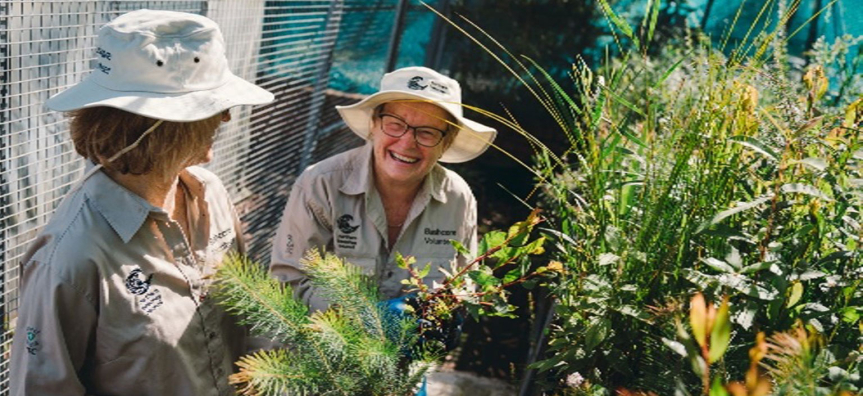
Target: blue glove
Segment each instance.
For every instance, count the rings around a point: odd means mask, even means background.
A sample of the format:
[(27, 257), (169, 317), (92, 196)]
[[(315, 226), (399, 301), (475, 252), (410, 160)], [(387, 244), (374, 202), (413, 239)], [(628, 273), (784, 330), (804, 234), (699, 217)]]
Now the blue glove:
[(408, 305), (407, 300), (415, 296), (416, 294), (412, 293), (407, 295), (383, 301), (379, 303), (381, 307), (385, 309), (385, 311), (391, 313), (399, 318), (403, 318), (407, 309)]
[[(422, 336), (420, 342), (436, 341), (442, 344), (447, 352), (453, 349), (458, 345), (465, 317), (463, 308), (452, 313), (452, 317), (450, 320), (433, 322), (422, 318), (417, 318), (418, 326)], [(409, 306), (413, 307), (415, 313), (419, 308), (416, 299), (416, 293), (411, 293), (400, 297), (383, 301), (380, 303), (384, 310), (394, 315), (399, 318), (403, 318), (407, 315), (406, 311)]]
[[(409, 305), (408, 304), (409, 300), (415, 297), (417, 293), (411, 293), (406, 295), (399, 297), (383, 301), (379, 303), (381, 307), (384, 311), (403, 319), (407, 315), (406, 311)], [(425, 377), (423, 377), (423, 381), (415, 396), (427, 396), (427, 382)], [(411, 358), (410, 351), (403, 351), (404, 355), (409, 358)], [(420, 325), (425, 320), (419, 319)]]
[(423, 381), (421, 386), (420, 388), (415, 395), (416, 396), (427, 396), (427, 384), (426, 377), (423, 377)]

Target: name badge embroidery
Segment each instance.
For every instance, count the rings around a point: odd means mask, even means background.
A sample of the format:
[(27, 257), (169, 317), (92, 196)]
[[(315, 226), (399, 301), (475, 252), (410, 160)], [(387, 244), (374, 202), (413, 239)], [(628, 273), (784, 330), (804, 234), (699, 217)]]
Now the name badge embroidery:
[(147, 278), (139, 267), (131, 271), (125, 280), (125, 286), (129, 292), (137, 296), (136, 300), (139, 306), (145, 313), (150, 314), (163, 305), (163, 300), (160, 291), (155, 288), (151, 288), (153, 273)]
[(235, 234), (233, 228), (228, 228), (221, 231), (212, 236), (208, 241), (208, 249), (213, 255), (222, 253), (232, 248), (235, 240)]
[(445, 244), (448, 245), (450, 244), (450, 240), (455, 238), (457, 233), (456, 230), (448, 230), (436, 228), (435, 229), (429, 228), (425, 228), (424, 233), (425, 237), (423, 239), (426, 244), (435, 245), (441, 245)]

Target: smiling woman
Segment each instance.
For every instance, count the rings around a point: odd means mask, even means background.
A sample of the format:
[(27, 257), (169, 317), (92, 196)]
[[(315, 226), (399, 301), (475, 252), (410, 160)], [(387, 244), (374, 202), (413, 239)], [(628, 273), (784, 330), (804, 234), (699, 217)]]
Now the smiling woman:
[[(444, 269), (454, 274), (469, 261), (476, 252), (477, 244), (477, 204), (471, 189), (459, 175), (440, 166), (438, 162), (465, 162), (483, 154), (497, 134), (494, 129), (464, 118), (461, 102), (461, 90), (458, 82), (425, 67), (408, 67), (386, 74), (381, 81), (381, 91), (355, 104), (336, 107), (348, 127), (357, 135), (367, 140), (366, 145), (332, 157), (306, 169), (295, 182), (273, 244), (271, 273), (290, 285), (296, 296), (310, 306), (313, 311), (325, 311), (332, 302), (313, 286), (300, 262), (310, 248), (329, 251), (357, 266), (377, 283), (381, 298), (389, 300), (385, 305), (401, 315), (406, 305), (403, 281), (409, 280), (410, 273), (396, 264), (398, 255), (413, 256), (418, 263), (430, 264), (430, 271), (425, 279), (428, 284), (443, 283)], [(423, 334), (441, 334), (442, 340), (458, 340), (462, 317), (440, 326), (448, 330), (428, 331)], [(465, 248), (462, 252), (456, 251), (451, 239)], [(418, 396), (426, 394), (424, 381)]]
[(396, 252), (415, 257), (419, 263), (431, 263), (433, 269), (425, 279), (441, 281), (445, 275), (437, 269), (465, 265), (467, 259), (448, 242), (455, 239), (473, 255), (477, 246), (476, 201), (470, 188), (459, 175), (442, 167), (439, 162), (459, 163), (471, 160), (484, 152), (496, 136), (494, 129), (463, 117), (460, 86), (456, 81), (425, 67), (407, 67), (387, 74), (382, 78), (380, 91), (355, 104), (337, 108), (349, 129), (368, 141), (365, 146), (334, 156), (308, 168), (295, 182), (273, 245), (271, 272), (291, 285), (295, 293), (314, 310), (324, 310), (332, 303), (312, 287), (299, 261), (308, 249), (317, 248), (332, 252), (358, 266), (377, 281), (383, 299), (403, 297), (402, 281), (409, 277), (408, 272), (396, 265)]

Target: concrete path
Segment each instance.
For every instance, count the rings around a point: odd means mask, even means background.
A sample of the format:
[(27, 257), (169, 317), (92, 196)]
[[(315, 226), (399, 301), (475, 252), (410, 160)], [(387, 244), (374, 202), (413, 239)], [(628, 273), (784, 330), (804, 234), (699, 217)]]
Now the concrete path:
[(428, 380), (428, 396), (513, 396), (518, 393), (516, 387), (508, 384), (500, 380), (476, 376), (475, 374), (455, 371), (441, 371), (429, 375)]

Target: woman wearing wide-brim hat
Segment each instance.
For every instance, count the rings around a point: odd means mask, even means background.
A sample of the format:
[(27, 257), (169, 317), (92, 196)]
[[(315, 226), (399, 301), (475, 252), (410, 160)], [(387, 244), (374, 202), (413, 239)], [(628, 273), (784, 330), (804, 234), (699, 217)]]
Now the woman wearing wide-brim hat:
[(395, 264), (395, 252), (416, 257), (418, 264), (432, 263), (432, 269), (426, 279), (430, 284), (445, 277), (438, 269), (465, 264), (466, 258), (457, 253), (449, 241), (456, 240), (474, 253), (477, 243), (476, 201), (467, 183), (456, 173), (441, 166), (438, 162), (457, 163), (468, 161), (482, 154), (497, 135), (494, 129), (463, 117), (460, 85), (454, 80), (425, 67), (406, 67), (387, 74), (382, 78), (380, 91), (355, 104), (336, 107), (350, 130), (367, 141), (365, 145), (330, 158), (309, 167), (295, 181), (274, 241), (271, 268), (272, 273), (292, 286), (295, 292), (314, 310), (325, 310), (329, 304), (309, 283), (299, 261), (309, 248), (322, 248), (344, 258), (378, 279), (379, 289), (384, 298), (396, 298), (403, 294), (402, 280), (408, 277), (407, 272)]
[(242, 232), (225, 187), (214, 174), (195, 165), (210, 161), (215, 133), (221, 122), (230, 121), (230, 107), (270, 103), (274, 95), (230, 73), (225, 55), (223, 38), (215, 22), (202, 16), (178, 12), (139, 10), (119, 16), (100, 29), (97, 40), (96, 67), (85, 80), (48, 100), (47, 106), (70, 114), (72, 139), (77, 152), (89, 160), (89, 171), (64, 199), (22, 260), (21, 294), (12, 349), (10, 382), (12, 395), (234, 395), (227, 376), (235, 371), (234, 363), (245, 350), (245, 331), (207, 294), (213, 271), (229, 251), (243, 251)]

